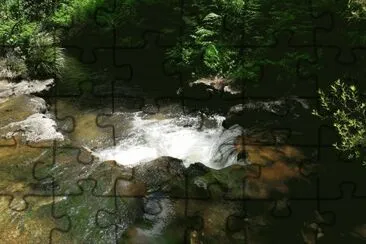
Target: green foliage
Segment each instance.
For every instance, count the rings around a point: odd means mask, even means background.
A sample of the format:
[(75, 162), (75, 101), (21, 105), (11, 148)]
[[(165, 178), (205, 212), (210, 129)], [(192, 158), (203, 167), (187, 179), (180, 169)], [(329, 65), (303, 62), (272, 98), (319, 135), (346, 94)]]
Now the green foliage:
[(19, 50), (15, 50), (12, 52), (8, 52), (5, 57), (4, 60), (5, 60), (4, 64), (0, 65), (1, 66), (10, 70), (12, 74), (10, 78), (16, 78), (14, 77), (21, 78), (26, 78), (26, 77), (28, 73), (28, 69), (23, 58), (22, 60), (20, 57), (21, 56), (14, 53)]
[[(52, 2), (48, 0), (40, 1), (36, 9), (34, 2), (27, 0), (16, 1), (8, 0), (0, 7), (0, 15), (3, 19), (3, 23), (0, 28), (0, 38), (5, 47), (1, 48), (1, 55), (7, 58), (12, 57), (8, 62), (8, 68), (24, 77), (41, 78), (54, 77), (58, 74), (63, 62), (63, 55), (61, 49), (56, 47), (56, 42), (50, 31), (45, 29), (45, 18), (52, 13)], [(21, 65), (16, 65), (15, 59)], [(22, 66), (25, 64), (26, 68)]]
[[(307, 58), (306, 52), (299, 49), (290, 55), (276, 53), (272, 55), (272, 50), (268, 48), (255, 47), (255, 45), (273, 45), (275, 31), (290, 30), (300, 32), (306, 30), (311, 31), (311, 23), (307, 22), (309, 14), (308, 4), (291, 2), (286, 3), (269, 0), (250, 0), (242, 1), (212, 0), (208, 1), (198, 0), (190, 0), (185, 2), (184, 15), (185, 31), (178, 41), (178, 45), (168, 51), (167, 56), (178, 69), (192, 73), (192, 79), (197, 79), (206, 76), (220, 76), (238, 83), (243, 80), (258, 81), (260, 76), (260, 67), (264, 65), (271, 65), (283, 70), (274, 80), (292, 81), (296, 71), (293, 67), (294, 58)], [(294, 21), (301, 24), (294, 25)]]
[[(240, 44), (241, 33), (233, 31), (229, 33), (225, 31), (225, 25), (241, 26), (238, 30), (239, 32), (248, 31), (249, 27), (245, 29), (245, 24), (247, 24), (256, 18), (257, 9), (253, 8), (250, 16), (248, 13), (248, 6), (254, 6), (256, 1), (199, 1), (189, 1), (185, 10), (185, 17), (183, 18), (187, 29), (186, 34), (181, 37), (178, 45), (167, 52), (168, 56), (179, 69), (188, 70), (194, 74), (192, 78), (199, 78), (203, 76), (216, 75), (227, 77), (235, 73), (238, 74), (239, 66), (241, 66), (239, 48), (234, 46)], [(194, 67), (193, 71), (191, 67)]]
[(349, 0), (348, 3), (348, 10), (351, 13), (349, 17), (353, 19), (365, 19), (366, 17), (366, 1), (364, 0)]
[(25, 47), (24, 50), (25, 59), (29, 74), (32, 77), (46, 78), (50, 76), (52, 77), (56, 77), (60, 76), (62, 68), (64, 64), (64, 55), (62, 49), (59, 47), (55, 46), (55, 42), (54, 38), (50, 33), (40, 32), (29, 38), (29, 46)]
[(366, 102), (361, 99), (358, 93), (357, 88), (353, 85), (347, 85), (339, 80), (337, 80), (331, 87), (330, 92), (326, 93), (321, 90), (318, 91), (322, 109), (322, 113), (314, 109), (313, 114), (323, 119), (328, 119), (332, 122), (340, 137), (340, 143), (333, 144), (336, 148), (336, 149), (346, 153), (349, 159), (362, 159), (362, 147), (366, 147), (366, 119), (365, 115), (366, 111)]
[[(311, 14), (307, 1), (295, 2), (297, 1), (282, 2), (271, 0), (185, 0), (183, 6), (176, 0), (145, 0), (141, 1), (131, 0), (41, 0), (36, 3), (31, 0), (4, 0), (0, 8), (0, 17), (2, 21), (0, 28), (0, 38), (3, 43), (11, 48), (0, 48), (0, 56), (5, 57), (8, 52), (26, 64), (26, 74), (35, 77), (59, 76), (60, 70), (65, 63), (60, 45), (66, 38), (77, 34), (71, 30), (94, 30), (97, 25), (100, 36), (109, 36), (115, 29), (119, 30), (117, 45), (140, 45), (142, 31), (149, 29), (157, 29), (176, 37), (176, 44), (166, 53), (172, 67), (192, 74), (191, 80), (209, 76), (219, 76), (238, 83), (243, 80), (258, 81), (260, 77), (260, 66), (268, 66), (278, 71), (273, 77), (274, 81), (291, 82), (297, 74), (293, 64), (299, 60), (309, 59), (310, 54), (301, 49), (295, 49), (291, 52), (287, 49), (282, 50), (260, 47), (275, 44), (275, 34), (279, 31), (293, 31), (299, 40), (312, 38), (314, 24), (309, 18)], [(366, 35), (360, 34), (360, 28), (366, 7), (364, 0), (334, 1), (325, 0), (313, 3), (315, 11), (328, 10), (338, 14), (343, 18), (342, 23), (348, 28), (343, 28), (338, 35), (343, 41), (358, 44), (366, 42)], [(319, 55), (319, 67), (327, 65), (322, 62), (323, 55)]]
[(98, 7), (101, 7), (104, 1), (105, 0), (82, 0), (84, 1), (76, 0), (64, 0), (59, 3), (58, 7), (55, 12), (51, 17), (51, 21), (55, 24), (63, 26), (70, 26), (71, 24), (75, 24), (84, 22), (94, 15)]

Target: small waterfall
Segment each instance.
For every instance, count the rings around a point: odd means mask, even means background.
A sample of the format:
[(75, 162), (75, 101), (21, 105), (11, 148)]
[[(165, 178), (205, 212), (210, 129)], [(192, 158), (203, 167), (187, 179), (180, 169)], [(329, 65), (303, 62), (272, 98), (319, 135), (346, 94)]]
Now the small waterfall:
[(237, 162), (236, 161), (237, 154), (234, 150), (234, 138), (242, 133), (242, 128), (238, 126), (225, 130), (221, 125), (225, 117), (219, 115), (207, 116), (203, 116), (199, 114), (193, 115), (185, 115), (183, 114), (159, 119), (149, 117), (142, 112), (136, 112), (129, 121), (131, 125), (129, 130), (125, 132), (125, 136), (116, 147), (104, 149), (97, 152), (97, 156), (102, 160), (116, 160), (118, 164), (129, 165), (133, 165), (153, 160), (161, 156), (171, 156), (182, 160), (186, 166), (193, 163), (198, 162), (202, 163), (211, 168), (221, 168)]

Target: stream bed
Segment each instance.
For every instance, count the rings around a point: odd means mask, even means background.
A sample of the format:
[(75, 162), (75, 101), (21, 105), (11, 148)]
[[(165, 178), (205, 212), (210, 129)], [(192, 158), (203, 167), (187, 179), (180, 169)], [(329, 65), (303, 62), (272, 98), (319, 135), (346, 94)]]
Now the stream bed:
[[(114, 113), (105, 113), (109, 103), (91, 97), (46, 99), (28, 93), (39, 92), (50, 84), (40, 82), (31, 91), (27, 82), (19, 83), (12, 88), (12, 84), (3, 84), (0, 93), (0, 110), (3, 117), (0, 126), (2, 137), (0, 151), (0, 211), (0, 243), (45, 243), (49, 242), (70, 243), (181, 243), (186, 239), (189, 244), (204, 243), (271, 243), (275, 240), (282, 243), (317, 243), (319, 238), (330, 240), (340, 234), (336, 229), (327, 232), (317, 224), (324, 220), (308, 201), (298, 203), (302, 213), (301, 217), (289, 218), (285, 224), (281, 218), (273, 218), (273, 210), (288, 213), (288, 197), (315, 191), (316, 181), (311, 179), (313, 149), (286, 144), (289, 138), (287, 122), (299, 126), (291, 131), (291, 139), (299, 142), (314, 138), (314, 134), (299, 132), (314, 129), (305, 127), (314, 123), (303, 123), (308, 107), (303, 101), (295, 101), (302, 106), (292, 107), (284, 100), (251, 102), (233, 107), (231, 116), (216, 113), (188, 112), (178, 104), (168, 103), (158, 109), (151, 103), (139, 109), (131, 109), (134, 100), (119, 105)], [(340, 170), (334, 171), (334, 163), (323, 159), (323, 167), (329, 166), (328, 170), (324, 170), (323, 179), (337, 179), (342, 176), (339, 172), (360, 172), (360, 178), (364, 177), (362, 171), (353, 169), (348, 165)], [(232, 122), (243, 121), (281, 126), (277, 130), (255, 129), (250, 126), (240, 126), (234, 123), (224, 124), (229, 117)], [(364, 230), (362, 215), (347, 220), (341, 229), (353, 228), (360, 236)], [(258, 200), (250, 201), (249, 215), (245, 220), (234, 217), (248, 215), (242, 205), (242, 198)], [(245, 160), (237, 160), (240, 149), (248, 152)], [(244, 225), (250, 225), (250, 230), (244, 231)], [(238, 145), (237, 138), (246, 143)], [(292, 116), (298, 123), (291, 123)], [(266, 115), (264, 119), (258, 115)]]

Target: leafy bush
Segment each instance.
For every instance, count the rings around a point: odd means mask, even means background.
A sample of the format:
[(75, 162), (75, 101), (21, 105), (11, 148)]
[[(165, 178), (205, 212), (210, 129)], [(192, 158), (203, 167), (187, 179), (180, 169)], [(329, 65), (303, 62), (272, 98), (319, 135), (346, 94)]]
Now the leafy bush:
[(64, 54), (61, 48), (55, 45), (56, 41), (54, 39), (55, 37), (48, 33), (41, 32), (36, 34), (29, 39), (29, 46), (25, 48), (24, 53), (27, 66), (30, 76), (35, 77), (45, 78), (50, 77), (59, 77), (61, 73), (62, 68), (64, 64)]
[(13, 52), (9, 52), (6, 54), (5, 61), (5, 68), (13, 72), (11, 73), (13, 74), (11, 78), (26, 78), (28, 74), (28, 69), (25, 63), (25, 60), (21, 58), (19, 54), (16, 54), (17, 50), (19, 53), (19, 49), (15, 49)]
[(27, 0), (17, 1), (7, 0), (0, 8), (0, 14), (3, 18), (3, 23), (0, 28), (0, 38), (4, 45), (1, 49), (1, 55), (9, 60), (7, 62), (9, 69), (23, 77), (29, 76), (35, 78), (54, 76), (62, 62), (62, 57), (61, 50), (51, 49), (50, 47), (56, 45), (55, 41), (47, 31), (43, 31), (43, 22), (37, 17), (37, 13), (44, 17), (49, 12), (51, 1), (45, 0), (40, 2), (36, 10), (34, 2)]
[(340, 143), (334, 144), (335, 148), (345, 153), (349, 159), (363, 159), (363, 151), (366, 145), (366, 102), (361, 99), (358, 93), (357, 88), (353, 85), (347, 85), (339, 80), (337, 80), (331, 87), (330, 92), (326, 93), (320, 89), (318, 92), (320, 96), (321, 107), (322, 111), (320, 112), (314, 109), (313, 114), (322, 119), (328, 119), (332, 122), (340, 137)]
[(89, 19), (93, 19), (95, 13), (98, 8), (102, 6), (104, 0), (62, 0), (58, 5), (56, 10), (52, 16), (50, 17), (52, 22), (55, 24), (63, 26), (69, 26), (76, 23), (82, 23), (88, 21)]
[(348, 5), (348, 9), (351, 13), (350, 18), (357, 19), (365, 19), (366, 17), (366, 1), (364, 0), (349, 0)]
[[(309, 27), (309, 23), (301, 21), (310, 15), (308, 5), (290, 2), (285, 4), (270, 0), (263, 1), (257, 0), (240, 1), (240, 0), (233, 1), (221, 0), (217, 1), (189, 0), (185, 2), (184, 15), (184, 33), (180, 38), (177, 45), (168, 51), (167, 55), (171, 61), (178, 69), (193, 73), (192, 79), (197, 79), (207, 76), (221, 76), (228, 80), (239, 83), (243, 80), (258, 81), (260, 77), (260, 65), (270, 65), (283, 68), (284, 72), (273, 79), (291, 80), (289, 73), (290, 67), (294, 72), (290, 75), (296, 75), (292, 58), (285, 55), (272, 57), (272, 50), (263, 46), (273, 44), (273, 36), (276, 31), (283, 30), (292, 30), (300, 32)], [(305, 57), (304, 51), (298, 49), (292, 56)], [(294, 21), (302, 23), (294, 26)]]
[[(192, 74), (188, 79), (197, 79), (210, 76), (219, 76), (231, 81), (251, 80), (258, 81), (260, 77), (259, 67), (267, 65), (281, 71), (273, 75), (273, 81), (291, 82), (296, 74), (294, 67), (294, 60), (309, 59), (308, 51), (298, 48), (291, 51), (287, 49), (279, 50), (274, 36), (279, 31), (293, 31), (300, 40), (312, 37), (314, 25), (309, 19), (311, 13), (307, 2), (264, 0), (185, 0), (182, 6), (178, 0), (144, 0), (140, 1), (132, 0), (41, 0), (36, 3), (31, 0), (4, 0), (0, 8), (0, 17), (2, 21), (0, 28), (0, 41), (9, 48), (0, 48), (0, 56), (4, 57), (9, 50), (27, 63), (28, 75), (35, 76), (57, 76), (63, 63), (63, 54), (57, 39), (64, 41), (63, 37), (80, 37), (70, 30), (95, 30), (94, 26), (98, 25), (97, 31), (106, 31), (106, 36), (111, 36), (111, 32), (116, 29), (120, 30), (116, 41), (118, 45), (134, 45), (141, 37), (141, 32), (148, 29), (158, 30), (164, 33), (169, 33), (176, 38), (176, 44), (166, 52), (172, 66), (182, 71)], [(313, 9), (318, 11), (329, 10), (339, 15), (347, 28), (337, 30), (344, 43), (352, 43), (359, 45), (366, 42), (366, 35), (360, 34), (360, 24), (366, 8), (364, 0), (334, 1), (325, 0), (313, 3)], [(323, 57), (319, 55), (319, 65), (323, 65)], [(265, 46), (274, 45), (273, 49)], [(157, 15), (156, 10), (163, 14)], [(346, 22), (356, 18), (356, 21)], [(104, 36), (105, 32), (97, 34)], [(15, 52), (14, 48), (21, 49)]]

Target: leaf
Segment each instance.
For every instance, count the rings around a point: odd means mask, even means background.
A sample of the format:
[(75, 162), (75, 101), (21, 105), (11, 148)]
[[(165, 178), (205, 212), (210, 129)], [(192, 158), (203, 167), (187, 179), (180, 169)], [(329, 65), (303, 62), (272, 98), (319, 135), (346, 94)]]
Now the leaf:
[(207, 67), (214, 69), (219, 65), (220, 58), (219, 57), (219, 53), (215, 46), (216, 45), (211, 44), (206, 47), (204, 55), (204, 62)]

